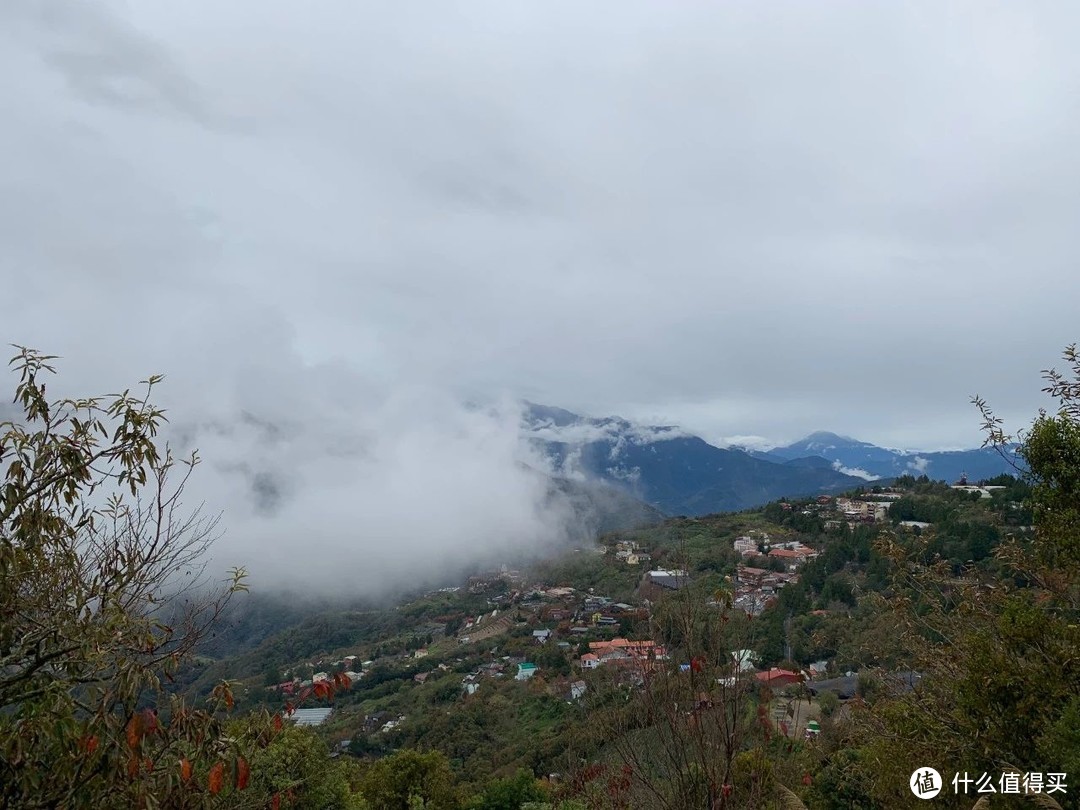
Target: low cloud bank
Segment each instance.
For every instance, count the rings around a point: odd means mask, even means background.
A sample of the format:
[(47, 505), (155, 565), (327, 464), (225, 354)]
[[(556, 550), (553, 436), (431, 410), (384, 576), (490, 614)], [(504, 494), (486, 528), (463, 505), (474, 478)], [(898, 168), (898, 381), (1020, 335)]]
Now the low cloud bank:
[(417, 388), (393, 392), (378, 404), (358, 402), (285, 414), (244, 409), (196, 422), (178, 424), (175, 436), (184, 447), (198, 446), (205, 461), (193, 478), (191, 491), (212, 510), (223, 509), (226, 533), (214, 548), (216, 565), (245, 565), (251, 572), (253, 585), (282, 586), (325, 593), (367, 595), (386, 590), (422, 586), (463, 568), (565, 544), (575, 534), (575, 517), (567, 504), (551, 496), (546, 478), (522, 463), (529, 450), (518, 441), (518, 411), (508, 402), (494, 410), (468, 411), (440, 392)]
[(869, 481), (875, 481), (880, 479), (881, 477), (861, 468), (855, 467), (849, 467), (842, 464), (838, 460), (832, 464), (833, 469), (843, 474), (863, 479)]
[(520, 404), (508, 397), (481, 408), (468, 407), (459, 392), (383, 372), (376, 364), (307, 361), (300, 353), (294, 332), (282, 314), (225, 301), (196, 331), (185, 323), (163, 326), (136, 343), (99, 332), (92, 353), (78, 350), (73, 339), (45, 348), (65, 356), (56, 361), (59, 375), (48, 383), (50, 396), (82, 396), (123, 389), (158, 371), (167, 372), (152, 401), (166, 409), (169, 421), (162, 434), (179, 458), (197, 449), (200, 459), (182, 499), (187, 510), (202, 506), (207, 515), (221, 514), (221, 536), (213, 546), (210, 570), (222, 573), (231, 566), (246, 566), (256, 591), (286, 588), (312, 596), (373, 596), (441, 581), (475, 565), (493, 564), (587, 540), (590, 524), (569, 499), (552, 487), (546, 464), (520, 435)]

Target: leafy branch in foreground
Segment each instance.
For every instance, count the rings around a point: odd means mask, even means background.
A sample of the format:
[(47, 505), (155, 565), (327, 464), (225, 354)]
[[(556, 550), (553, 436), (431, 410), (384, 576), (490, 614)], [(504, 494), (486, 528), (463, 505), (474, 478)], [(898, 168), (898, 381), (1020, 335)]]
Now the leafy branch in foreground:
[[(128, 391), (105, 398), (48, 400), (44, 377), (55, 373), (50, 356), (20, 346), (12, 363), (20, 376), (14, 398), (17, 415), (0, 426), (0, 805), (24, 807), (261, 806), (282, 800), (249, 789), (252, 753), (266, 749), (282, 731), (282, 719), (265, 713), (242, 722), (231, 720), (232, 685), (219, 684), (206, 708), (193, 708), (166, 687), (237, 594), (247, 589), (245, 570), (234, 568), (224, 580), (215, 580), (206, 572), (206, 555), (218, 533), (218, 518), (185, 509), (182, 498), (199, 456), (179, 460), (156, 439), (166, 416), (150, 402), (161, 376), (148, 377), (139, 396)], [(335, 686), (321, 685), (314, 696), (329, 698)]]
[[(900, 807), (910, 802), (906, 782), (916, 763), (937, 763), (951, 770), (980, 773), (1031, 772), (1075, 773), (1080, 764), (1080, 501), (1080, 363), (1074, 346), (1065, 351), (1071, 374), (1047, 371), (1045, 392), (1058, 399), (1056, 412), (1040, 411), (1015, 451), (1026, 467), (1023, 474), (1031, 489), (1032, 530), (1022, 526), (999, 543), (986, 563), (969, 563), (960, 570), (927, 553), (935, 528), (909, 543), (886, 537), (878, 550), (893, 563), (894, 583), (880, 603), (895, 618), (897, 633), (910, 654), (909, 667), (922, 675), (910, 691), (879, 702), (853, 718), (851, 730), (859, 773), (856, 779), (882, 807)], [(975, 399), (983, 417), (988, 444), (1003, 450), (1011, 439), (984, 401)]]

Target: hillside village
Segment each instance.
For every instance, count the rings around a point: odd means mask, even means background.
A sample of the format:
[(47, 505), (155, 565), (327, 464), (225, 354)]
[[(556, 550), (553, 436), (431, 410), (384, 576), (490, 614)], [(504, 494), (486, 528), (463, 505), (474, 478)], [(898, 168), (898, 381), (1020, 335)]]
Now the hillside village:
[[(227, 678), (240, 710), (265, 709), (322, 737), (335, 757), (365, 767), (405, 751), (439, 752), (465, 794), (524, 772), (542, 781), (549, 792), (576, 795), (581, 768), (611, 756), (610, 742), (628, 732), (622, 708), (648, 704), (656, 684), (672, 679), (710, 679), (679, 699), (689, 720), (742, 701), (753, 720), (745, 732), (758, 746), (777, 738), (789, 740), (799, 758), (823, 756), (859, 707), (886, 697), (895, 700), (920, 688), (925, 673), (913, 664), (880, 597), (891, 589), (892, 566), (882, 552), (884, 538), (951, 568), (955, 587), (967, 587), (1005, 533), (1026, 534), (1032, 522), (1025, 485), (1015, 481), (952, 485), (911, 477), (842, 494), (786, 499), (744, 512), (667, 519), (664, 523), (603, 534), (591, 545), (539, 557), (506, 560), (382, 605), (365, 604), (284, 616), (276, 627), (252, 612), (236, 627), (239, 634), (257, 628), (262, 640), (234, 654), (205, 659), (181, 676), (184, 689), (196, 694)], [(679, 633), (680, 610), (693, 615), (694, 626), (711, 627), (706, 647), (690, 654)]]
[[(730, 686), (771, 692), (778, 733), (812, 737), (820, 732), (821, 694), (831, 692), (842, 704), (859, 694), (863, 676), (856, 661), (806, 648), (776, 616), (786, 589), (799, 588), (806, 571), (812, 570), (819, 594), (841, 577), (838, 595), (808, 602), (799, 622), (825, 628), (836, 622), (851, 624), (859, 600), (849, 587), (859, 579), (841, 571), (823, 576), (822, 561), (841, 547), (834, 538), (861, 538), (866, 545), (881, 527), (911, 532), (899, 522), (888, 523), (890, 508), (911, 498), (911, 492), (883, 488), (874, 492), (778, 502), (750, 513), (673, 521), (663, 530), (647, 529), (604, 536), (595, 547), (570, 552), (558, 560), (477, 572), (458, 584), (431, 590), (397, 608), (401, 628), (394, 638), (289, 664), (272, 684), (250, 680), (249, 702), (297, 701), (318, 683), (344, 678), (351, 688), (339, 694), (332, 707), (294, 713), (296, 722), (320, 725), (339, 749), (361, 756), (379, 755), (430, 734), (430, 704), (465, 707), (470, 701), (507, 699), (524, 705), (553, 700), (563, 705), (558, 717), (579, 718), (598, 678), (631, 689), (640, 688), (651, 669), (680, 655), (652, 633), (657, 606), (670, 596), (688, 589), (706, 610), (732, 608), (745, 617), (750, 646), (732, 641), (727, 679)], [(898, 688), (910, 688), (918, 674), (896, 670), (884, 679)], [(793, 706), (801, 706), (797, 724), (789, 717)], [(694, 662), (679, 660), (684, 670)]]

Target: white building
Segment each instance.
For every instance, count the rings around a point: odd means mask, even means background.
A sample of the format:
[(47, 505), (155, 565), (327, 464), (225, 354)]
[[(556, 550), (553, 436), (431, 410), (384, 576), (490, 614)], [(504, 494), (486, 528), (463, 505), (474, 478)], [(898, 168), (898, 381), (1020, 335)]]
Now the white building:
[(750, 556), (758, 553), (758, 545), (756, 540), (748, 536), (741, 536), (734, 541), (733, 546), (735, 551), (745, 556)]

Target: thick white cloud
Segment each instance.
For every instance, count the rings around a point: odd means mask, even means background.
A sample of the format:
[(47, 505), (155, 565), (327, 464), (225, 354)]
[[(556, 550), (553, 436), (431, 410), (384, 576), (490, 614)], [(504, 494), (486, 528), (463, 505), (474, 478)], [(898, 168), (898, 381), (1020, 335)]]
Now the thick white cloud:
[[(65, 373), (83, 390), (115, 387), (155, 370), (170, 373), (168, 395), (192, 422), (246, 410), (300, 425), (294, 449), (319, 443), (320, 418), (384, 436), (378, 460), (405, 492), (434, 485), (465, 448), (451, 437), (468, 436), (492, 470), (504, 470), (507, 449), (450, 402), (517, 395), (598, 415), (614, 413), (682, 426), (714, 440), (748, 434), (779, 442), (824, 428), (897, 447), (975, 444), (978, 419), (966, 400), (977, 390), (1016, 421), (1032, 414), (1042, 369), (1073, 339), (1080, 281), (1073, 213), (1078, 205), (1076, 8), (1050, 3), (502, 3), (234, 2), (141, 3), (14, 0), (0, 5), (0, 155), (0, 280), (6, 301), (0, 337), (65, 355)], [(327, 502), (342, 500), (314, 454), (289, 471)], [(535, 499), (525, 492), (517, 514), (531, 516)], [(416, 462), (422, 442), (431, 444), (426, 467)], [(389, 506), (401, 495), (374, 489)], [(400, 403), (429, 402), (422, 414)]]

